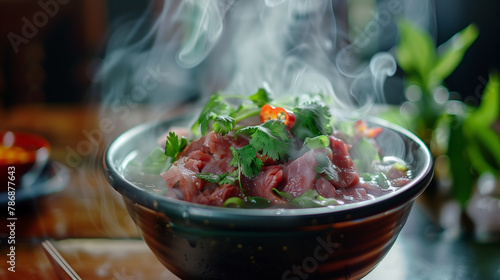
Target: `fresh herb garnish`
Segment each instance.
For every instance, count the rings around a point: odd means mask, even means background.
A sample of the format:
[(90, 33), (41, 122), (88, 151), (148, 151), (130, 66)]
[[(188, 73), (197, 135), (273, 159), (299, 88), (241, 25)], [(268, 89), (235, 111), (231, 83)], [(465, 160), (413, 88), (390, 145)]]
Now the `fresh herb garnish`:
[(238, 197), (233, 197), (229, 198), (225, 201), (223, 205), (224, 207), (243, 208), (265, 208), (269, 206), (270, 206), (271, 202), (267, 199), (260, 197), (245, 196), (243, 199)]
[(177, 156), (188, 144), (188, 140), (184, 137), (180, 137), (173, 132), (169, 132), (167, 136), (167, 138), (165, 148), (165, 155), (172, 158), (172, 163), (175, 162)]
[(315, 190), (310, 189), (306, 191), (301, 195), (295, 198), (291, 194), (277, 190), (273, 187), (272, 192), (278, 195), (289, 202), (289, 203), (295, 207), (304, 208), (314, 207), (318, 207), (330, 205), (338, 205), (338, 201), (333, 198), (326, 198), (318, 194), (319, 193)]
[(223, 96), (218, 93), (212, 95), (200, 114), (199, 118), (196, 121), (193, 125), (192, 128), (193, 133), (197, 134), (199, 128), (202, 135), (205, 135), (209, 129), (211, 124), (214, 130), (217, 129), (219, 134), (227, 134), (232, 128), (233, 130), (235, 124), (234, 115), (235, 110), (226, 103)]
[(327, 180), (332, 181), (330, 180), (339, 181), (340, 179), (340, 174), (339, 176), (340, 169), (338, 166), (334, 165), (328, 157), (329, 156), (323, 155), (325, 154), (318, 153), (315, 158), (317, 163), (317, 164), (314, 168), (315, 172), (319, 174), (323, 174), (325, 175)]
[(328, 148), (330, 144), (328, 137), (325, 135), (321, 135), (313, 138), (306, 137), (304, 141), (304, 146), (306, 146), (310, 149), (321, 148)]
[(294, 109), (295, 119), (296, 117), (295, 123), (291, 130), (292, 134), (296, 135), (298, 139), (302, 141), (307, 137), (311, 138), (322, 135), (330, 135), (333, 130), (331, 124), (331, 116), (327, 105), (317, 101), (312, 102), (307, 102), (299, 105)]
[(226, 172), (222, 174), (215, 174), (207, 172), (203, 172), (205, 173), (199, 173), (195, 176), (201, 179), (212, 183), (216, 183), (220, 185), (228, 184), (233, 185), (235, 185), (237, 178), (237, 172)]
[(242, 133), (250, 136), (249, 145), (256, 151), (275, 160), (284, 160), (289, 152), (290, 135), (284, 123), (278, 120), (270, 120), (260, 125), (254, 126), (249, 126), (241, 129), (236, 132), (235, 137)]
[(254, 94), (250, 96), (249, 95), (249, 100), (250, 100), (259, 107), (261, 107), (271, 101), (266, 90), (259, 88), (259, 90)]
[(389, 180), (386, 174), (381, 172), (377, 174), (375, 179), (379, 187), (383, 189), (386, 189), (390, 187), (389, 182)]
[(379, 172), (375, 174), (369, 173), (363, 173), (361, 177), (365, 182), (372, 182), (376, 184), (382, 189), (388, 189), (390, 186), (390, 181), (385, 173), (381, 172)]
[(249, 178), (250, 178), (258, 174), (262, 169), (263, 163), (261, 159), (257, 157), (257, 153), (255, 149), (249, 145), (237, 149), (231, 146), (230, 148), (232, 152), (233, 158), (230, 162), (230, 166), (237, 167), (239, 174), (242, 174)]

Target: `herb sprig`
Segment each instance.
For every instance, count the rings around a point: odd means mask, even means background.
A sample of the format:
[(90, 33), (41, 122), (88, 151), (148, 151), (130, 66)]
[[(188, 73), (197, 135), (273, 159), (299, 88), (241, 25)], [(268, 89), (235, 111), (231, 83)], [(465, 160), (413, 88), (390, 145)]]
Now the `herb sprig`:
[(165, 155), (172, 158), (171, 163), (175, 162), (176, 160), (177, 155), (188, 145), (188, 140), (184, 137), (180, 137), (174, 132), (170, 132), (167, 136), (165, 148)]
[(297, 104), (297, 106), (294, 110), (296, 118), (295, 124), (291, 131), (295, 135), (302, 141), (306, 138), (313, 138), (317, 136), (324, 135), (330, 135), (333, 130), (331, 124), (331, 115), (328, 106), (324, 103), (315, 99), (314, 101), (308, 101)]

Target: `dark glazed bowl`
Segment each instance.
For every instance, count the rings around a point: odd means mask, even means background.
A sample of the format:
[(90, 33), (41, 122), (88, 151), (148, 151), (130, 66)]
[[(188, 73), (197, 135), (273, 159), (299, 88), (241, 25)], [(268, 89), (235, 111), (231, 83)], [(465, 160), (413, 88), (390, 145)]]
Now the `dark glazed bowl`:
[(343, 206), (302, 209), (238, 209), (199, 205), (169, 198), (144, 189), (138, 182), (127, 178), (124, 174), (126, 165), (134, 158), (151, 150), (157, 140), (169, 127), (182, 125), (182, 119), (145, 124), (125, 132), (111, 144), (105, 154), (104, 167), (108, 181), (123, 197), (127, 209), (140, 230), (142, 237), (161, 262), (170, 270), (182, 279), (360, 279), (371, 271), (382, 259), (390, 249), (406, 221), (415, 198), (423, 192), (432, 178), (433, 163), (430, 153), (422, 141), (408, 131), (380, 120), (368, 119), (369, 124), (384, 126), (384, 131), (377, 139), (388, 156), (396, 156), (411, 164), (414, 180), (397, 191), (369, 201)]

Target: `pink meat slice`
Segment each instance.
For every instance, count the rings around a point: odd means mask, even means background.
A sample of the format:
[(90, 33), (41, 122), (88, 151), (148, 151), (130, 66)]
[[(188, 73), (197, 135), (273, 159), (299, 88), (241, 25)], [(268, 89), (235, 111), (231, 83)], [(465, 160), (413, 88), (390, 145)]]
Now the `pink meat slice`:
[(220, 135), (213, 132), (211, 132), (197, 140), (193, 141), (179, 154), (178, 159), (169, 170), (161, 174), (168, 187), (180, 189), (183, 195), (182, 200), (204, 204), (212, 204), (219, 205), (222, 198), (234, 196), (235, 192), (239, 193), (239, 189), (226, 186), (222, 187), (205, 189), (205, 186), (213, 186), (195, 175), (199, 173), (206, 172), (217, 174), (222, 174), (233, 171), (234, 167), (229, 166), (230, 159), (232, 159), (231, 146), (238, 148), (248, 144), (248, 140), (242, 137), (236, 140), (230, 135)]
[(297, 197), (301, 195), (306, 191), (310, 189), (314, 189), (315, 180), (318, 175), (314, 169), (315, 164), (316, 166), (316, 161), (314, 156), (315, 150), (311, 150), (306, 153), (302, 156), (288, 164), (285, 168), (283, 174), (283, 179), (281, 185), (281, 191), (289, 193), (294, 197)]
[(202, 170), (200, 171), (204, 173), (206, 172), (214, 174), (223, 174), (227, 172), (231, 172), (235, 169), (229, 165), (229, 164), (232, 158), (227, 157), (222, 159), (218, 160), (213, 159), (205, 165)]
[(183, 162), (185, 159), (185, 167), (193, 171), (198, 173), (208, 164), (212, 161), (212, 157), (209, 155), (199, 150), (191, 153), (187, 158), (185, 157), (180, 159), (179, 162)]
[(277, 188), (280, 183), (283, 179), (283, 170), (281, 166), (265, 166), (260, 174), (250, 179), (243, 177), (242, 183), (244, 190), (245, 194), (252, 196), (256, 196), (265, 198), (269, 200), (275, 204), (280, 204), (285, 202), (284, 200), (274, 194), (272, 191), (273, 188)]
[(160, 174), (165, 181), (168, 187), (173, 188), (177, 185), (182, 192), (183, 196), (182, 200), (193, 202), (199, 194), (199, 190), (203, 189), (204, 181), (196, 177), (196, 172), (188, 169), (182, 164), (173, 164), (169, 170)]
[(359, 180), (359, 176), (356, 169), (354, 164), (350, 156), (348, 151), (350, 146), (346, 144), (341, 140), (333, 136), (329, 136), (330, 148), (332, 151), (332, 156), (331, 160), (334, 166), (339, 167), (335, 170), (338, 170), (338, 176), (329, 182), (336, 188), (346, 188), (354, 186), (358, 184)]
[(238, 188), (232, 185), (228, 184), (224, 184), (211, 193), (209, 200), (209, 204), (212, 205), (218, 206), (222, 206), (227, 199), (229, 198), (239, 196), (240, 192)]
[(204, 147), (208, 148), (209, 152), (215, 159), (219, 159), (228, 157), (232, 157), (232, 153), (230, 149), (231, 146), (235, 148), (240, 148), (247, 144), (248, 144), (248, 140), (243, 137), (239, 137), (237, 141), (233, 135), (225, 135), (223, 136), (214, 132), (211, 132), (206, 135), (203, 145)]
[(178, 159), (184, 157), (189, 156), (192, 152), (199, 151), (206, 153), (208, 152), (204, 144), (206, 136), (204, 136), (200, 138), (191, 142), (184, 150), (177, 155), (177, 157)]
[(315, 187), (319, 195), (320, 195), (326, 198), (333, 198), (337, 196), (335, 187), (326, 179), (324, 177), (320, 177), (316, 182), (316, 183)]
[(371, 199), (367, 192), (365, 188), (361, 186), (355, 186), (357, 187), (345, 188), (337, 189), (337, 193), (342, 197), (349, 200), (356, 201), (362, 201)]

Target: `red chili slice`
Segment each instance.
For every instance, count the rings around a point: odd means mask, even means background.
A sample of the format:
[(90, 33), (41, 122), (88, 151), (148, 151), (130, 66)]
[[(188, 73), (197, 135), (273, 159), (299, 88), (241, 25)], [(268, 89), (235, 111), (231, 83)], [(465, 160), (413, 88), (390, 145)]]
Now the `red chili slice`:
[(366, 137), (371, 138), (376, 138), (382, 131), (383, 130), (382, 127), (375, 127), (369, 128), (366, 122), (362, 120), (359, 120), (355, 122), (354, 127), (355, 131), (360, 134)]
[(295, 116), (292, 112), (281, 107), (276, 107), (267, 104), (262, 107), (260, 114), (260, 121), (263, 123), (269, 120), (275, 119), (276, 120), (280, 120), (284, 122), (284, 123), (288, 128), (289, 129), (294, 125), (295, 121)]

